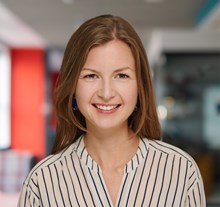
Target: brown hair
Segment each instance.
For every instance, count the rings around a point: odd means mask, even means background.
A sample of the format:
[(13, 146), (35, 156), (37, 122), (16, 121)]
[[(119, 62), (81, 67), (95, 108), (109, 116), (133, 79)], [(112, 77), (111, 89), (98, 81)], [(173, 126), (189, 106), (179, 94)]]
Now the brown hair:
[(145, 50), (139, 37), (131, 25), (126, 21), (120, 17), (109, 15), (102, 15), (91, 19), (82, 24), (73, 34), (68, 43), (65, 50), (58, 81), (58, 83), (55, 94), (56, 126), (56, 137), (52, 152), (53, 153), (57, 153), (74, 142), (82, 134), (86, 131), (85, 120), (79, 110), (74, 111), (72, 108), (72, 100), (74, 96), (79, 75), (82, 68), (85, 63), (88, 53), (92, 47), (104, 44), (112, 40), (117, 39), (122, 41), (127, 44), (130, 48), (134, 57), (136, 65), (136, 73), (138, 88), (138, 98), (140, 105), (139, 109), (133, 112), (129, 118), (129, 127), (139, 136), (151, 139), (161, 139), (161, 129), (156, 110), (153, 88), (149, 66)]

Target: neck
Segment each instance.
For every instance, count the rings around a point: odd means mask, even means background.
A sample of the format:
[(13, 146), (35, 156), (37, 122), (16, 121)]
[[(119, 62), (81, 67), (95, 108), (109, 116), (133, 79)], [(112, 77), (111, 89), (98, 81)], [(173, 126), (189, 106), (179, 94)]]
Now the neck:
[(122, 129), (109, 132), (103, 131), (101, 132), (97, 130), (95, 131), (89, 131), (85, 136), (85, 143), (87, 150), (90, 155), (99, 165), (102, 169), (106, 169), (113, 168), (119, 169), (123, 168), (128, 161), (133, 157), (137, 150), (139, 142), (139, 140), (130, 129), (127, 128), (126, 130), (122, 130)]

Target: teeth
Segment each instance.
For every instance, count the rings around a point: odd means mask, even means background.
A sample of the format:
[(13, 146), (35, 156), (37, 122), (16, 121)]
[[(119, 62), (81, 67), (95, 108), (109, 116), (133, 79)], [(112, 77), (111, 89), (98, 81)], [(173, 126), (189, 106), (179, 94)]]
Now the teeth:
[(100, 105), (96, 105), (97, 108), (102, 110), (109, 111), (117, 107), (116, 105), (112, 106), (106, 106)]

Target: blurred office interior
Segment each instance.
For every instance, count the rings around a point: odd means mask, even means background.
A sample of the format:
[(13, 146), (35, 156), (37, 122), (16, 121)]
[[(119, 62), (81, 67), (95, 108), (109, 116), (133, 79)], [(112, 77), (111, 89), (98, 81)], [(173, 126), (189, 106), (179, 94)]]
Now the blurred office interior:
[(141, 37), (147, 52), (154, 82), (158, 112), (164, 133), (163, 140), (181, 148), (190, 154), (196, 161), (203, 177), (208, 206), (220, 206), (220, 0), (199, 0), (195, 1), (187, 0), (111, 0), (47, 0), (43, 1), (31, 0), (0, 0), (0, 198), (6, 197), (13, 203), (13, 196), (17, 197), (24, 178), (37, 161), (49, 154), (55, 137), (55, 116), (53, 108), (53, 94), (61, 63), (65, 46), (73, 31), (83, 22), (89, 18), (101, 14), (110, 13), (124, 17), (133, 25)]

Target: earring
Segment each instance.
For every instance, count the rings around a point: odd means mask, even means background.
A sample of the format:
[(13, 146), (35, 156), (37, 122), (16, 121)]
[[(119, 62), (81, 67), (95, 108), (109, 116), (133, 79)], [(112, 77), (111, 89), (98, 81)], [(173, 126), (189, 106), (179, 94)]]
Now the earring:
[(74, 111), (78, 110), (78, 107), (77, 102), (75, 96), (72, 100), (72, 107)]
[(140, 107), (140, 102), (138, 98), (134, 111), (138, 111)]

